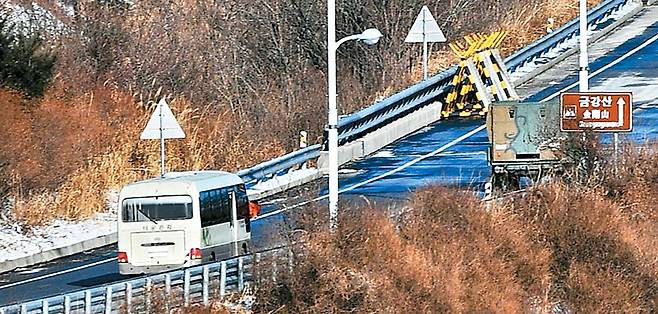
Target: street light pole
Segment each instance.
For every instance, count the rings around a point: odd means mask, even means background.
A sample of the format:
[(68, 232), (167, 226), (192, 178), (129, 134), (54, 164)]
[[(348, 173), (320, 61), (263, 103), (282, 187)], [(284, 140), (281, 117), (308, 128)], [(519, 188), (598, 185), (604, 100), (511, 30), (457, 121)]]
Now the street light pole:
[(337, 209), (338, 197), (338, 134), (337, 126), (338, 118), (337, 114), (336, 69), (336, 52), (337, 44), (335, 38), (335, 0), (327, 0), (328, 12), (328, 47), (328, 137), (329, 181), (329, 204), (330, 226), (332, 230), (336, 228), (337, 224), (338, 208)]
[(588, 32), (587, 27), (587, 5), (586, 0), (580, 0), (580, 19), (579, 23), (580, 27), (580, 39), (579, 78), (579, 92), (588, 92), (588, 62), (587, 39)]
[(348, 36), (336, 42), (335, 11), (335, 0), (327, 0), (328, 15), (328, 46), (328, 75), (328, 155), (329, 163), (328, 167), (329, 175), (329, 204), (330, 226), (334, 231), (338, 223), (338, 125), (337, 102), (336, 63), (336, 52), (339, 46), (343, 43), (350, 40), (359, 40), (369, 45), (373, 45), (377, 43), (382, 36), (380, 31), (373, 28), (367, 29), (360, 34)]

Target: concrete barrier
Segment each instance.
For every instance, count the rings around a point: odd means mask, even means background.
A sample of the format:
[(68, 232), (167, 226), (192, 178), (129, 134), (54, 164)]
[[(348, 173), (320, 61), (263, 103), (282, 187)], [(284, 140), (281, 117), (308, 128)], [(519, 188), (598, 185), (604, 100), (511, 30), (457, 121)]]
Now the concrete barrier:
[[(368, 134), (362, 138), (352, 142), (340, 146), (338, 150), (338, 159), (339, 165), (343, 165), (347, 163), (374, 153), (385, 146), (426, 126), (440, 120), (442, 107), (441, 103), (435, 103), (424, 107), (375, 131)], [(321, 168), (325, 174), (328, 169), (328, 152), (323, 151), (318, 160), (318, 168)]]

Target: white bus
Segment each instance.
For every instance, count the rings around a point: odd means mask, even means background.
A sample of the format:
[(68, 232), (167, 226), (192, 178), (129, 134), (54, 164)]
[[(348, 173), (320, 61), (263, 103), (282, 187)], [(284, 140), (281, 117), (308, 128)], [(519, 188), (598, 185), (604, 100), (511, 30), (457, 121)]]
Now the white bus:
[(164, 177), (131, 183), (120, 191), (118, 217), (118, 251), (119, 273), (124, 274), (136, 274), (160, 272), (170, 269), (190, 266), (209, 261), (220, 260), (248, 252), (250, 245), (250, 217), (249, 203), (244, 184), (238, 175), (220, 171), (168, 172)]

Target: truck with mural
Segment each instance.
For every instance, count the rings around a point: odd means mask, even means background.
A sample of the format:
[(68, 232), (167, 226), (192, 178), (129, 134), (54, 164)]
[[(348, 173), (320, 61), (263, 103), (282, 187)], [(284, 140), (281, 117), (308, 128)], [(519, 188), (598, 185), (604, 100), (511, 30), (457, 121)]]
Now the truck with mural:
[(487, 128), (490, 144), (488, 156), (492, 172), (492, 188), (496, 191), (506, 191), (519, 189), (521, 179), (526, 178), (535, 182), (548, 174), (560, 174), (563, 170), (563, 159), (560, 152), (560, 139), (562, 135), (559, 122), (559, 102), (532, 102), (504, 101), (492, 103), (486, 119)]

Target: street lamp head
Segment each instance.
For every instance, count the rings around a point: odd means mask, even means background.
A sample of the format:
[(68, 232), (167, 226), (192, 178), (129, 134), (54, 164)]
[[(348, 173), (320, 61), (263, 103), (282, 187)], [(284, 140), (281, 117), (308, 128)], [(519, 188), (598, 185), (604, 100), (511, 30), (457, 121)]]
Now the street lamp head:
[(368, 45), (373, 45), (377, 43), (381, 37), (383, 37), (382, 33), (379, 30), (375, 28), (371, 28), (364, 31), (359, 35), (358, 34), (358, 39)]

